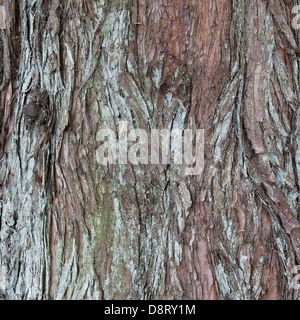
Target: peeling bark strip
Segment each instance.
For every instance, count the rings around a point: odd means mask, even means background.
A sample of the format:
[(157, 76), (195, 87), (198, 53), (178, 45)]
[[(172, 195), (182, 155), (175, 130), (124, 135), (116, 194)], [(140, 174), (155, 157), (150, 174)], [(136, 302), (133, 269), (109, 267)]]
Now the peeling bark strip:
[[(6, 29), (1, 30), (0, 47), (0, 266), (5, 272), (5, 280), (1, 280), (1, 294), (8, 299), (300, 299), (300, 294), (293, 284), (295, 266), (300, 264), (299, 184), (300, 178), (299, 48), (300, 33), (292, 28), (293, 9), (300, 1), (265, 0), (117, 0), (26, 0), (14, 1), (4, 0)], [(205, 167), (202, 176), (185, 176), (182, 167), (177, 165), (117, 165), (101, 166), (95, 157), (98, 148), (97, 133), (102, 127), (113, 128), (118, 137), (118, 125), (125, 120), (133, 128), (149, 131), (153, 129), (205, 129)]]

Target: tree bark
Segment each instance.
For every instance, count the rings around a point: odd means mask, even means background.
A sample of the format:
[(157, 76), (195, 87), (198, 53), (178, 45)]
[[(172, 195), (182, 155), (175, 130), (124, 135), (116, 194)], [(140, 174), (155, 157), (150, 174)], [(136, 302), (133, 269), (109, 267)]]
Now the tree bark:
[[(299, 51), (300, 35), (291, 26), (293, 15), (290, 10), (300, 1), (276, 0), (97, 0), (3, 0), (6, 11), (6, 29), (1, 31), (0, 52), (1, 91), (0, 120), (0, 192), (1, 199), (0, 264), (5, 272), (5, 288), (3, 295), (9, 299), (300, 299), (299, 291), (292, 288), (293, 266), (300, 265), (299, 182), (300, 174)], [(113, 128), (118, 135), (118, 123), (126, 120), (131, 127), (142, 129), (196, 128), (205, 130), (205, 167), (202, 176), (184, 176), (181, 166), (135, 165), (110, 165), (104, 168), (97, 160), (97, 134), (102, 127)], [(32, 102), (37, 97), (42, 97), (44, 102)]]

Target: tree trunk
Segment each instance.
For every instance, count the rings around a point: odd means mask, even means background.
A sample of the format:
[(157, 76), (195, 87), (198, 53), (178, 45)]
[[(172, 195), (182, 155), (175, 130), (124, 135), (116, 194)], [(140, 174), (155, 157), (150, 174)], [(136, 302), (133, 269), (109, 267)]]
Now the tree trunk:
[[(300, 174), (299, 52), (300, 35), (292, 27), (292, 9), (299, 1), (277, 0), (63, 0), (4, 0), (6, 15), (6, 29), (1, 30), (0, 53), (1, 64), (0, 147), (0, 191), (1, 201), (0, 265), (5, 276), (2, 295), (10, 299), (300, 299), (299, 291), (292, 287), (293, 267), (300, 264), (299, 184)], [(203, 175), (185, 176), (180, 165), (119, 164), (104, 166), (96, 159), (100, 144), (97, 134), (101, 128), (113, 128), (118, 136), (118, 124), (127, 120), (129, 127), (143, 129), (203, 129), (205, 134)]]

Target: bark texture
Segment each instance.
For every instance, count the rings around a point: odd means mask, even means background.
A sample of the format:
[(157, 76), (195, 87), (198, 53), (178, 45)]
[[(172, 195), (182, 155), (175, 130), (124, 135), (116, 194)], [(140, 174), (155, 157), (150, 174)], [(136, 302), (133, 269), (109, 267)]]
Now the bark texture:
[[(0, 264), (6, 271), (5, 296), (9, 299), (300, 299), (299, 292), (291, 288), (292, 268), (300, 263), (299, 183), (300, 175), (299, 51), (300, 35), (291, 27), (292, 7), (300, 2), (285, 0), (81, 0), (3, 0), (6, 10), (6, 29), (1, 31), (0, 52), (1, 91), (0, 108), (0, 215)], [(152, 128), (205, 128), (205, 168), (202, 176), (184, 177), (181, 166), (127, 165), (101, 166), (96, 160), (97, 133), (102, 127), (117, 128), (119, 121), (127, 121), (133, 127), (148, 130)]]

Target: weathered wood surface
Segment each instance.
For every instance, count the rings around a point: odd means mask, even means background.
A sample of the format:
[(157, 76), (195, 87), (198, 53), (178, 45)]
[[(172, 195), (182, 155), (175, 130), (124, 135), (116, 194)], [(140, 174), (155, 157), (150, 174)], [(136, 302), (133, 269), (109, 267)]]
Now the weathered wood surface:
[[(6, 29), (1, 31), (0, 52), (1, 89), (0, 120), (0, 194), (1, 198), (0, 265), (6, 269), (6, 291), (2, 294), (11, 299), (299, 299), (299, 291), (291, 289), (292, 268), (300, 263), (299, 186), (300, 173), (299, 54), (299, 33), (291, 27), (292, 16), (291, 9), (300, 1), (264, 0), (64, 0), (5, 0), (6, 14)], [(203, 176), (185, 177), (177, 166), (118, 165), (105, 168), (96, 161), (97, 133), (102, 126), (113, 128), (124, 119), (135, 128), (185, 128), (189, 124), (205, 130), (205, 167)], [(32, 97), (43, 92), (47, 94), (46, 104), (30, 105)], [(44, 116), (37, 121), (35, 107)]]

